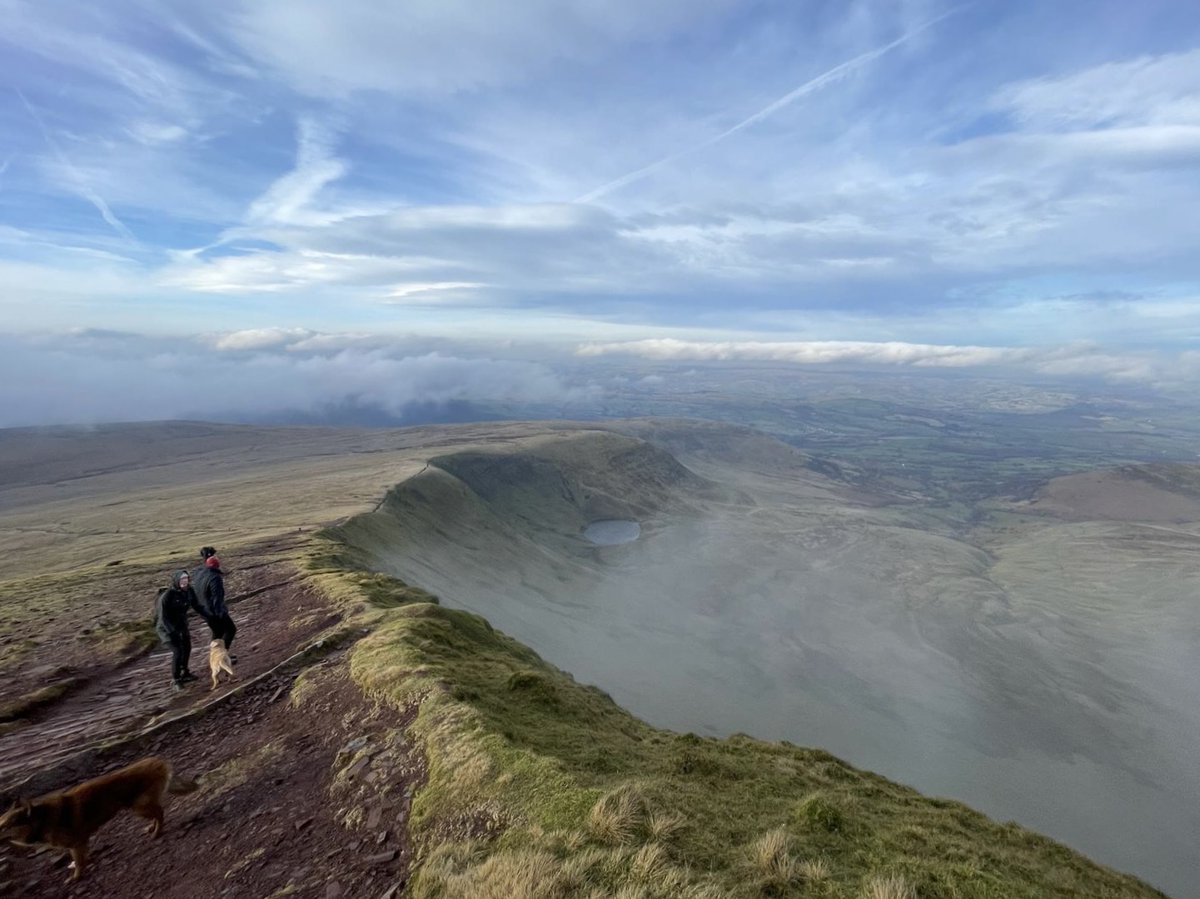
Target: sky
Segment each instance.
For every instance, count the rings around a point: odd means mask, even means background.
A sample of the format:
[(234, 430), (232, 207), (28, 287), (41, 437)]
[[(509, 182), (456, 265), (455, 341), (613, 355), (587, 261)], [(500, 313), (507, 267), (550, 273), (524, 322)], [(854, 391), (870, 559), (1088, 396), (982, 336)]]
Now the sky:
[[(577, 358), (776, 359), (800, 366), (864, 359), (883, 365), (995, 365), (1181, 385), (1200, 373), (1200, 6), (1181, 0), (945, 3), (940, 0), (526, 0), (518, 4), (457, 0), (387, 4), (372, 0), (232, 0), (214, 5), (169, 0), (0, 0), (0, 378), (40, 369), (57, 373), (57, 393), (26, 393), (16, 415), (13, 392), (0, 390), (0, 426), (54, 417), (53, 395), (87, 406), (98, 369), (112, 375), (111, 389), (137, 393), (136, 359), (178, 364), (179, 402), (202, 386), (191, 371), (218, 364), (238, 390), (253, 388), (264, 366), (328, 365), (347, 374), (380, 358), (431, 365), (450, 376), (510, 379), (514, 342)], [(547, 373), (531, 350), (530, 388), (536, 395)], [(425, 340), (459, 342), (432, 354), (406, 350)], [(114, 416), (144, 417), (133, 399)]]

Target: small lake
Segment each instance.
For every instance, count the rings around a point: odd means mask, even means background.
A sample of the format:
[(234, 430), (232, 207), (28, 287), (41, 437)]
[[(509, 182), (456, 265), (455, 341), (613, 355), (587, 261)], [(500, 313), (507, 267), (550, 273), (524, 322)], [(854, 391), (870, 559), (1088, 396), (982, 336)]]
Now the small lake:
[(615, 545), (630, 543), (638, 539), (640, 535), (640, 526), (638, 522), (630, 520), (617, 520), (602, 520), (591, 523), (584, 531), (583, 536), (593, 544), (604, 546)]

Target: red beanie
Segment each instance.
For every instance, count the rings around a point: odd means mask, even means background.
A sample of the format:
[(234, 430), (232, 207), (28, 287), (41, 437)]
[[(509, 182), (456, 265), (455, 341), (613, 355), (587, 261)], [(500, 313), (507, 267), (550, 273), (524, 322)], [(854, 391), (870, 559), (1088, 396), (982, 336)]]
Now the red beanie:
[(220, 559), (214, 555), (207, 558), (205, 565), (209, 568), (220, 568)]

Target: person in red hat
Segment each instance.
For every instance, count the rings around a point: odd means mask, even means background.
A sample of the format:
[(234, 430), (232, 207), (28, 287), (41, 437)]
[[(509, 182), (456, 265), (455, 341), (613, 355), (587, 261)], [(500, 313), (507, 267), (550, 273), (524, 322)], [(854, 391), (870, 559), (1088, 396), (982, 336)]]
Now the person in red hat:
[(203, 547), (200, 554), (204, 561), (203, 565), (197, 568), (192, 577), (192, 586), (196, 594), (200, 611), (211, 629), (213, 639), (222, 639), (227, 650), (230, 648), (237, 630), (236, 626), (227, 608), (220, 560), (214, 547)]

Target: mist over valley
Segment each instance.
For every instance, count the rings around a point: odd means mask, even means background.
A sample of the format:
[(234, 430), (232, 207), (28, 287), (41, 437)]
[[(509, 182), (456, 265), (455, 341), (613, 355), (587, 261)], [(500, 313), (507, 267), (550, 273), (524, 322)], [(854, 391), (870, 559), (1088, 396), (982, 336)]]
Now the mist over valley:
[[(487, 618), (584, 682), (598, 684), (623, 705), (661, 727), (724, 736), (736, 732), (818, 746), (932, 794), (956, 797), (997, 816), (1044, 830), (1116, 867), (1134, 870), (1185, 896), (1194, 870), (1189, 840), (1200, 825), (1195, 798), (1200, 788), (1191, 750), (1200, 736), (1200, 717), (1189, 674), (1198, 668), (1197, 560), (1200, 556), (1200, 478), (1196, 466), (1138, 465), (1054, 478), (1022, 496), (977, 494), (945, 502), (946, 484), (928, 483), (925, 498), (883, 488), (896, 470), (862, 478), (829, 476), (830, 466), (760, 433), (701, 423), (649, 421), (598, 425), (594, 432), (431, 458), (427, 470), (397, 486), (374, 514), (347, 523), (342, 536), (369, 553), (374, 565)], [(598, 547), (584, 535), (593, 520), (637, 521), (641, 533), (633, 542)]]

